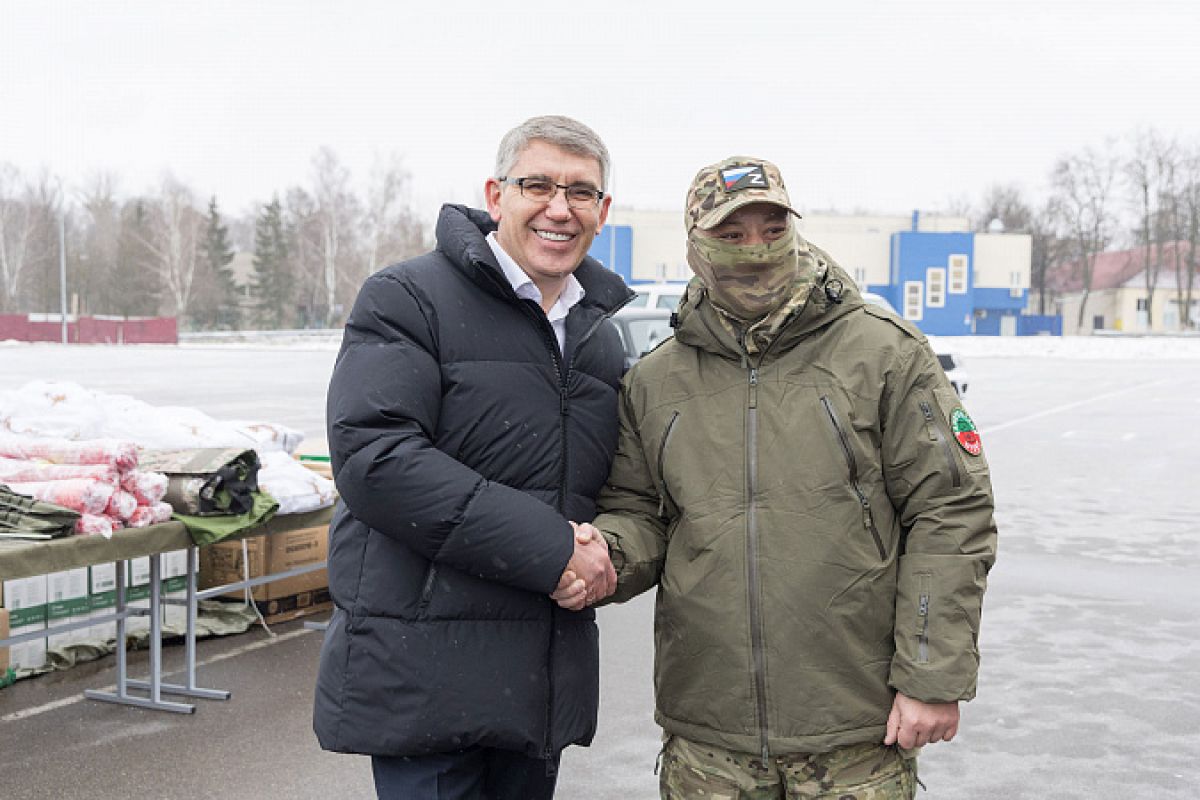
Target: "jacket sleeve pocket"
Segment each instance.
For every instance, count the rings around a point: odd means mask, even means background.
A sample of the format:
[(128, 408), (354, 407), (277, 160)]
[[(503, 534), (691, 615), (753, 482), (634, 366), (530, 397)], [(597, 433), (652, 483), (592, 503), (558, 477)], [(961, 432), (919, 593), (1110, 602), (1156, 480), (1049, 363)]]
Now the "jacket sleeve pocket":
[(895, 650), (889, 684), (908, 696), (927, 702), (948, 702), (971, 699), (974, 695), (979, 662), (978, 637), (982, 600), (986, 579), (979, 561), (964, 557), (949, 555), (908, 554), (901, 558), (897, 592)]

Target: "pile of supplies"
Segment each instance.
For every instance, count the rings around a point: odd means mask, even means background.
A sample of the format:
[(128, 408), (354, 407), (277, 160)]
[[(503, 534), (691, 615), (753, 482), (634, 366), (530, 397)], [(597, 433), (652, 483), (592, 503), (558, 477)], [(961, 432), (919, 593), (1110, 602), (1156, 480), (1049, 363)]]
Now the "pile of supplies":
[(138, 469), (138, 448), (133, 442), (101, 439), (79, 442), (56, 438), (46, 438), (0, 433), (0, 482), (12, 492), (77, 512), (79, 516), (75, 523), (75, 534), (111, 536), (114, 531), (125, 527), (138, 528), (171, 519), (172, 505), (163, 501), (169, 482), (166, 474)]
[[(218, 421), (191, 407), (155, 407), (132, 397), (92, 391), (70, 382), (38, 382), (0, 393), (0, 482), (13, 492), (77, 512), (76, 533), (109, 536), (116, 530), (164, 521), (173, 515), (237, 514), (245, 511), (236, 493), (214, 507), (210, 476), (224, 469), (225, 485), (267, 494), (278, 506), (278, 514), (298, 513), (326, 507), (335, 501), (334, 483), (291, 457), (304, 434), (276, 423)], [(200, 468), (212, 461), (211, 471)]]

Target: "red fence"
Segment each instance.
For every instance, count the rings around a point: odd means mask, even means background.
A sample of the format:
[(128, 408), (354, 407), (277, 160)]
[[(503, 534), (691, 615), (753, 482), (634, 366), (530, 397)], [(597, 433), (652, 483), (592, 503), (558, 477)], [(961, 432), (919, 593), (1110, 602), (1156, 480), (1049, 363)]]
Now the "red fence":
[[(97, 343), (120, 344), (158, 343), (178, 344), (177, 319), (172, 317), (152, 317), (68, 316), (67, 339), (69, 343)], [(0, 340), (13, 340), (35, 342), (62, 342), (62, 326), (61, 317), (47, 314), (25, 315), (0, 314)]]

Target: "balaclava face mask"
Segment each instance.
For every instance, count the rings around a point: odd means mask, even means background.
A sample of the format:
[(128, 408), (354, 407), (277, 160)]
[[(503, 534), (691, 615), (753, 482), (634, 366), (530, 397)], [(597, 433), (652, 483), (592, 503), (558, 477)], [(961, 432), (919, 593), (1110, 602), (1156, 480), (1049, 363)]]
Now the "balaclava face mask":
[(799, 274), (799, 259), (796, 234), (790, 221), (788, 233), (775, 242), (744, 246), (705, 236), (694, 228), (688, 235), (688, 263), (705, 284), (712, 302), (740, 320), (750, 322), (760, 319), (782, 305), (791, 295), (791, 288)]

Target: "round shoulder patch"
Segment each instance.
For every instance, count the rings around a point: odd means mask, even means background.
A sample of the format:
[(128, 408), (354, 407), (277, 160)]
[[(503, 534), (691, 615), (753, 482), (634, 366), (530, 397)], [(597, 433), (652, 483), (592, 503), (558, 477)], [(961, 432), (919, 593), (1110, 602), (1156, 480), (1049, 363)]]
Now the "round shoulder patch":
[(956, 439), (962, 448), (972, 456), (979, 456), (982, 451), (982, 442), (975, 425), (967, 413), (961, 407), (957, 407), (950, 414), (950, 426)]

